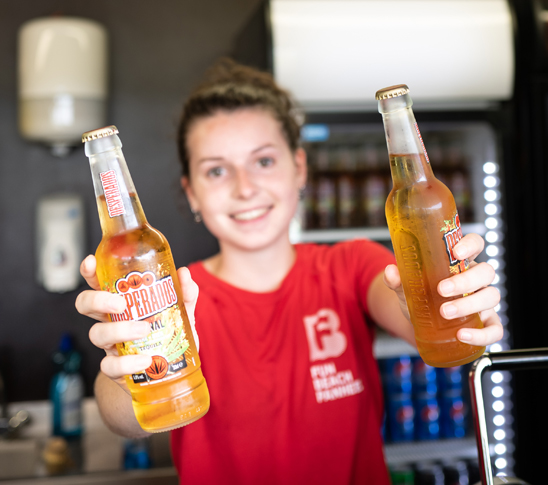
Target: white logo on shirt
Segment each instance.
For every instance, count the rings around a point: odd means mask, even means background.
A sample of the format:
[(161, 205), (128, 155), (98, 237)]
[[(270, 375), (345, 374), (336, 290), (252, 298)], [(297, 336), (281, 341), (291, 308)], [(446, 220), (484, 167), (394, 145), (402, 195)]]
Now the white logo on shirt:
[(355, 379), (351, 370), (339, 371), (337, 369), (335, 363), (330, 362), (322, 364), (314, 365), (310, 368), (311, 376), (317, 402), (320, 403), (332, 401), (355, 395), (363, 391), (364, 387), (361, 379)]
[(331, 309), (321, 309), (314, 315), (304, 317), (304, 323), (310, 351), (310, 361), (323, 360), (328, 358), (337, 357), (343, 354), (347, 347), (347, 339), (344, 333), (339, 330), (340, 326), (340, 320), (337, 314)]

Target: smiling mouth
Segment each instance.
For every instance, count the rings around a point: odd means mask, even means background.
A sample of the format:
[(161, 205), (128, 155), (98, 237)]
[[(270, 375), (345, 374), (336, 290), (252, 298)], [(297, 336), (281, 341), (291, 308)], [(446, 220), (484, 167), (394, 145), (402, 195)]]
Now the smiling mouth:
[(247, 221), (259, 218), (268, 212), (270, 208), (266, 207), (268, 208), (265, 208), (255, 209), (238, 213), (231, 216), (234, 219), (241, 221)]

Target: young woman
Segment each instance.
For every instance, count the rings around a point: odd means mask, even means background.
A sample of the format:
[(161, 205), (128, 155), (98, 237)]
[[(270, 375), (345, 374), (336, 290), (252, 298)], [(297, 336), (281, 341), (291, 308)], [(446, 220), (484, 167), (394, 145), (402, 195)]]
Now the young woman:
[[(374, 324), (414, 344), (413, 332), (392, 253), (372, 241), (359, 240), (327, 246), (311, 244), (291, 245), (288, 234), (307, 175), (305, 151), (299, 146), (299, 125), (295, 120), (292, 100), (268, 75), (225, 60), (215, 66), (186, 102), (179, 130), (179, 150), (183, 169), (182, 184), (193, 212), (219, 240), (220, 252), (212, 257), (179, 270), (188, 314), (195, 315), (201, 343), (200, 354), (211, 397), (211, 408), (204, 418), (172, 433), (173, 458), (182, 480), (188, 483), (270, 483), (389, 484), (380, 431), (383, 409), (380, 380), (372, 349)], [(107, 313), (123, 312), (126, 300), (116, 295), (98, 291), (94, 256), (87, 256), (80, 269), (92, 288), (77, 297), (77, 311), (99, 321), (90, 329), (90, 341), (106, 351), (96, 383), (96, 396), (104, 421), (114, 431), (126, 436), (144, 436), (133, 414), (130, 397), (122, 376), (142, 370), (150, 364), (149, 356), (118, 356), (114, 344), (146, 336), (149, 327), (143, 322), (108, 322)], [(485, 329), (459, 331), (459, 340), (481, 346), (495, 342), (502, 337), (502, 326), (493, 308), (499, 303), (499, 291), (489, 286), (495, 275), (490, 265), (473, 263), (471, 269), (439, 283), (438, 290), (444, 296), (472, 294), (442, 305), (441, 314), (450, 319), (480, 311)], [(483, 239), (473, 234), (465, 236), (455, 248), (458, 258), (472, 260), (483, 250)]]

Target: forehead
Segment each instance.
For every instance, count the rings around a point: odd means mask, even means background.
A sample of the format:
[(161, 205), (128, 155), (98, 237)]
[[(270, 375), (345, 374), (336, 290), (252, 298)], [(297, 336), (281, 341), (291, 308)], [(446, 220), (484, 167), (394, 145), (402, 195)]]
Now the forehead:
[(224, 148), (256, 149), (257, 143), (262, 144), (268, 143), (277, 145), (286, 143), (281, 124), (269, 110), (262, 108), (242, 108), (232, 111), (220, 110), (211, 115), (197, 119), (192, 124), (187, 134), (187, 145), (191, 157), (198, 154), (192, 152)]

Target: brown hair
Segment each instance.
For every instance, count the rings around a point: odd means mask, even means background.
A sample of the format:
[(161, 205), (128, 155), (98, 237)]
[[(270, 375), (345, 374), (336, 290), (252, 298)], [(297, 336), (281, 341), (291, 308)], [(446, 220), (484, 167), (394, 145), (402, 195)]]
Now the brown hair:
[(179, 123), (177, 140), (182, 171), (182, 175), (189, 176), (189, 156), (186, 141), (187, 135), (192, 125), (197, 119), (209, 116), (219, 111), (233, 111), (244, 108), (256, 107), (270, 111), (280, 123), (284, 136), (291, 150), (295, 151), (299, 146), (300, 138), (300, 126), (296, 114), (296, 106), (289, 93), (278, 86), (270, 74), (239, 64), (228, 58), (221, 58), (207, 71), (203, 80), (191, 93), (184, 106), (182, 116)]

